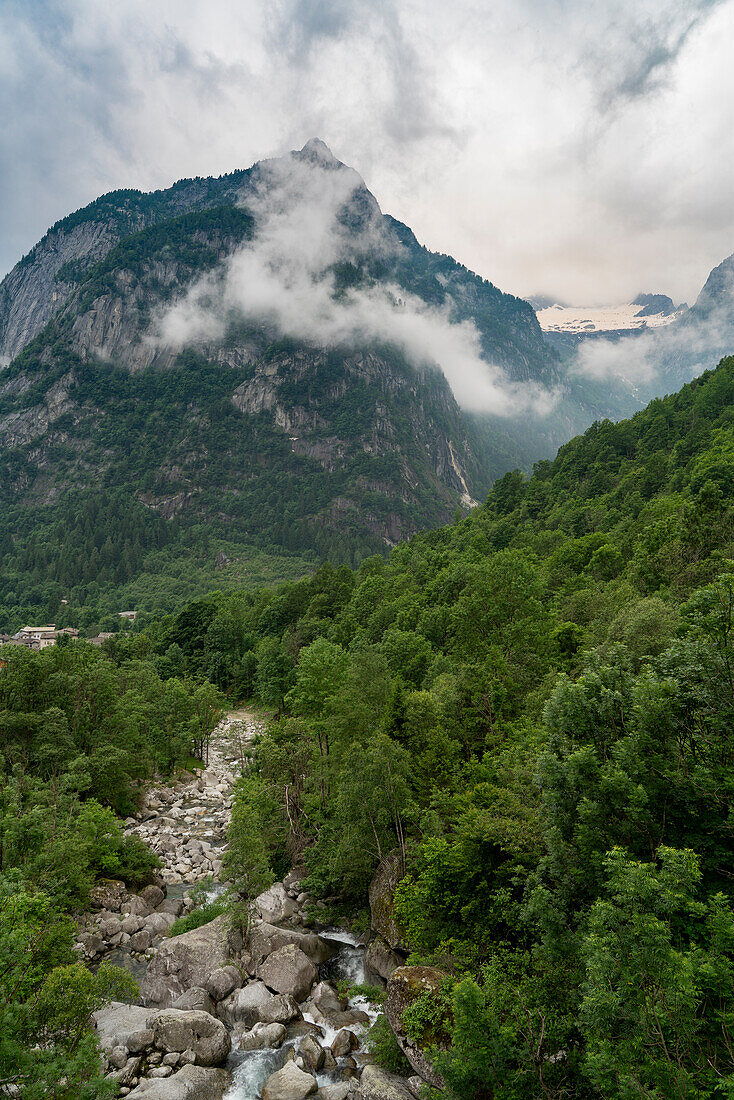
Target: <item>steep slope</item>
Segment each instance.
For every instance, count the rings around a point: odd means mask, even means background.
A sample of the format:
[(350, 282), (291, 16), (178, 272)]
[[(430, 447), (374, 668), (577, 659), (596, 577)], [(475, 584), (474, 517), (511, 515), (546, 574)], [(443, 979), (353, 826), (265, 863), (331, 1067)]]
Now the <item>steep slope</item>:
[[(384, 215), (358, 175), (335, 159), (322, 143), (313, 140), (297, 153), (215, 180), (187, 180), (154, 195), (114, 191), (56, 225), (0, 285), (0, 340), (9, 363), (0, 375), (1, 531), (8, 549), (6, 599), (17, 592), (26, 539), (36, 535), (47, 547), (45, 573), (58, 585), (57, 598), (85, 572), (61, 567), (48, 531), (70, 495), (81, 504), (92, 491), (127, 499), (131, 517), (148, 508), (182, 533), (195, 528), (213, 539), (351, 562), (443, 521), (485, 494), (493, 477), (528, 457), (526, 409), (531, 409), (559, 380), (554, 357), (544, 346), (533, 309), (445, 257), (427, 252), (404, 225)], [(498, 411), (488, 429), (485, 409)]]

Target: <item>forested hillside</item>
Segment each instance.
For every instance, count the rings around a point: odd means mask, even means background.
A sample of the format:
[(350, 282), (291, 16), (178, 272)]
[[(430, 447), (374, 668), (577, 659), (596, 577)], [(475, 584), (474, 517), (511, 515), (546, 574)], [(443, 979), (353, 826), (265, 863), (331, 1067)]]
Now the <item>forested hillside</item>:
[(432, 966), (434, 992), (417, 999), (403, 1020), (409, 1037), (428, 1050), (453, 1097), (725, 1097), (734, 1085), (734, 1063), (729, 1038), (734, 1017), (734, 839), (732, 828), (734, 537), (734, 358), (622, 424), (598, 423), (528, 478), (509, 473), (494, 486), (487, 504), (453, 526), (424, 534), (353, 571), (324, 566), (314, 577), (271, 593), (212, 596), (162, 623), (154, 638), (159, 664), (210, 677), (231, 694), (254, 695), (280, 715), (256, 749), (257, 778), (240, 793), (260, 821), (275, 869), (305, 857), (311, 888), (332, 899), (333, 910), (360, 911), (379, 860), (397, 850), (406, 872), (394, 902), (410, 961)]

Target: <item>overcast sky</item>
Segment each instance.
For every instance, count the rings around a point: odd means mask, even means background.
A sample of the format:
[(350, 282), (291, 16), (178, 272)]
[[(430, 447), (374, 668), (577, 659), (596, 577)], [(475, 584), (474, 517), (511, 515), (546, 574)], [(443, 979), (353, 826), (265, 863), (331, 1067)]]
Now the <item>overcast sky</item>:
[(734, 250), (734, 0), (317, 0), (0, 0), (0, 275), (9, 269), (54, 220), (117, 187), (161, 188), (186, 175), (217, 175), (302, 145), (311, 136), (321, 136), (339, 158), (359, 170), (384, 210), (405, 221), (430, 248), (447, 252), (506, 290), (523, 295), (542, 293), (584, 304), (626, 300), (642, 290), (693, 300), (711, 267)]

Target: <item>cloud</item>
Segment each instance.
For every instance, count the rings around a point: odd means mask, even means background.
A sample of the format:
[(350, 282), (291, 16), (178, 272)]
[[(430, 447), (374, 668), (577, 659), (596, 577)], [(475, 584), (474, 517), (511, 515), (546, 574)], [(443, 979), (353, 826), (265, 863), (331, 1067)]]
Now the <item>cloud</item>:
[[(236, 250), (219, 269), (196, 282), (155, 324), (156, 339), (165, 345), (179, 347), (194, 343), (208, 343), (223, 338), (230, 323), (243, 319), (265, 325), (280, 334), (319, 347), (361, 347), (383, 343), (397, 347), (417, 366), (438, 369), (445, 375), (459, 404), (468, 410), (506, 416), (528, 411), (541, 415), (551, 408), (555, 397), (538, 385), (512, 383), (500, 368), (481, 359), (479, 334), (472, 323), (452, 321), (449, 308), (436, 309), (398, 287), (382, 281), (337, 292), (333, 266), (363, 256), (389, 258), (403, 247), (386, 228), (380, 210), (357, 173), (330, 159), (329, 151), (310, 144), (307, 155), (297, 154), (268, 162), (258, 168), (256, 189), (244, 198), (257, 223), (254, 240)], [(355, 227), (355, 202), (360, 214)]]
[(6, 106), (0, 125), (0, 270), (9, 268), (57, 218), (113, 187), (159, 188), (182, 176), (219, 174), (300, 145), (315, 132), (365, 177), (385, 209), (409, 224), (426, 245), (451, 254), (504, 289), (521, 294), (545, 292), (570, 301), (625, 301), (643, 289), (691, 299), (715, 262), (734, 248), (734, 213), (730, 166), (734, 159), (734, 76), (729, 46), (734, 34), (734, 0), (618, 0), (614, 4), (572, 0), (473, 0), (300, 0), (115, 0), (6, 0), (0, 7), (0, 97)]

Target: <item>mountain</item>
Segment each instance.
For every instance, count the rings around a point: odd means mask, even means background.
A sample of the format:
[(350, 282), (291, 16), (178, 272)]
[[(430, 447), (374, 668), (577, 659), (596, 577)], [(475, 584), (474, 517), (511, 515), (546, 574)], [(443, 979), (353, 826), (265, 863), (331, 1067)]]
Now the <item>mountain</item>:
[[(60, 598), (86, 603), (145, 574), (171, 575), (173, 561), (187, 560), (186, 575), (215, 559), (244, 562), (254, 547), (279, 555), (286, 576), (319, 556), (353, 563), (424, 528), (439, 525), (487, 494), (492, 479), (518, 463), (525, 465), (554, 445), (527, 424), (561, 381), (530, 304), (502, 292), (449, 257), (427, 251), (406, 226), (382, 212), (361, 178), (314, 139), (303, 150), (218, 178), (184, 180), (156, 193), (114, 191), (57, 223), (0, 284), (0, 446), (3, 576), (0, 605), (42, 607), (49, 615)], [(128, 591), (129, 599), (154, 601), (138, 587)], [(35, 576), (35, 593), (28, 594), (28, 574)]]

